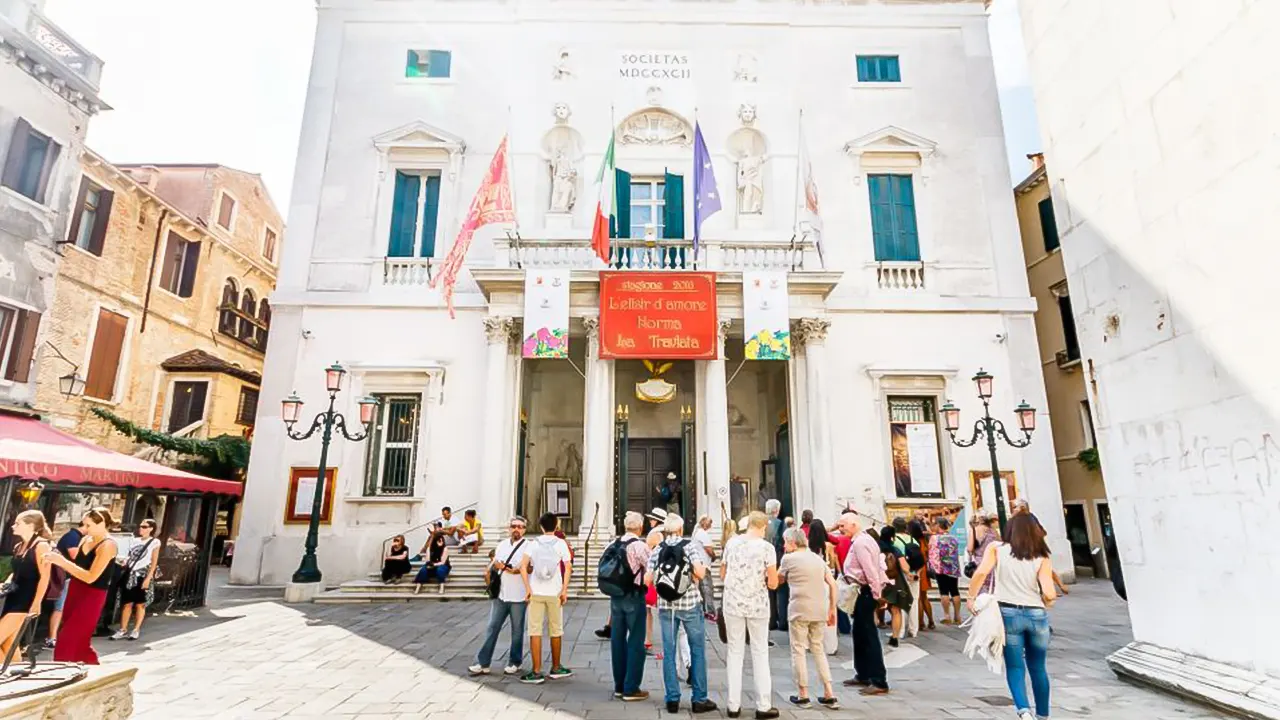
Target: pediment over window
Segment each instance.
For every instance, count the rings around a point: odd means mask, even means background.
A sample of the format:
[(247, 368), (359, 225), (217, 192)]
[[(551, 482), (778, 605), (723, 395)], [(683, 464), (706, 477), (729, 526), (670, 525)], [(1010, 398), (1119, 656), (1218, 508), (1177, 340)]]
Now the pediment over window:
[(874, 153), (904, 153), (917, 155), (921, 158), (930, 157), (936, 150), (937, 144), (932, 140), (895, 126), (890, 125), (850, 141), (845, 146), (845, 152), (854, 157)]
[(401, 149), (442, 150), (452, 155), (462, 153), (467, 145), (461, 137), (421, 121), (416, 121), (373, 137), (373, 144), (382, 152)]
[(693, 142), (694, 128), (686, 119), (675, 113), (660, 107), (649, 107), (633, 113), (625, 118), (618, 126), (617, 131), (618, 142), (625, 145), (656, 146), (666, 145), (691, 146)]

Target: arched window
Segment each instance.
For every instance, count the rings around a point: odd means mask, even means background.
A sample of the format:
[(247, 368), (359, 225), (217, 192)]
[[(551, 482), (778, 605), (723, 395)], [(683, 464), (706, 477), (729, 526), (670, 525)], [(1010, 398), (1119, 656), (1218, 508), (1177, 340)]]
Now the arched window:
[(241, 315), (239, 327), (239, 338), (244, 341), (252, 341), (255, 335), (256, 330), (253, 320), (257, 314), (257, 304), (255, 296), (251, 289), (246, 288), (243, 293), (240, 309), (241, 309)]
[(233, 278), (227, 278), (222, 294), (219, 310), (218, 328), (221, 333), (233, 336), (237, 334), (238, 321), (236, 310), (239, 304), (239, 291)]
[(265, 297), (259, 304), (259, 309), (258, 318), (261, 325), (257, 330), (257, 347), (265, 352), (271, 318), (271, 309), (268, 301)]

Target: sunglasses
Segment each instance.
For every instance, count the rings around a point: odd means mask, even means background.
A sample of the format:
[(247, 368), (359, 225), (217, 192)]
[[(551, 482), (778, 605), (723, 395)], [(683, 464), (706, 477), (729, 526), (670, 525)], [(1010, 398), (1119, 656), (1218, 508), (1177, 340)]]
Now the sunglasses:
[(525, 529), (526, 526), (523, 524), (511, 524), (509, 529)]

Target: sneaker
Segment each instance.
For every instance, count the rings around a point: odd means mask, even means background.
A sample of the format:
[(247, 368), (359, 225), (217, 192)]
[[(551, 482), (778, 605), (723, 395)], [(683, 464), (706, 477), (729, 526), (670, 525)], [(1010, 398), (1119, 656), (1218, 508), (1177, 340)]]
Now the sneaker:
[(127, 635), (127, 639), (131, 641), (137, 641), (140, 637), (140, 632), (136, 629)]
[(622, 699), (624, 694), (620, 691), (614, 691), (613, 694), (613, 698), (616, 699)]
[(666, 702), (666, 709), (669, 714), (679, 714), (679, 704), (678, 700), (673, 702)]
[(900, 645), (899, 639), (895, 637), (890, 637), (888, 641), (888, 645), (894, 648), (898, 648)]
[(49, 638), (44, 641), (44, 649), (56, 649), (56, 639), (52, 638)]
[(808, 708), (811, 706), (811, 702), (809, 698), (792, 695), (789, 699), (792, 704), (801, 708)]
[(556, 666), (549, 671), (548, 676), (551, 679), (561, 679), (570, 677), (573, 675), (573, 671), (562, 666)]
[(839, 709), (839, 703), (837, 697), (831, 696), (833, 697), (821, 697), (817, 700), (824, 708), (832, 710)]
[(633, 693), (621, 695), (621, 699), (625, 702), (635, 702), (647, 700), (650, 696), (649, 692), (645, 690), (639, 690)]
[(520, 677), (519, 682), (527, 684), (541, 684), (545, 682), (546, 678), (540, 673), (530, 671), (530, 672)]
[(600, 639), (611, 639), (611, 626), (605, 626), (601, 628), (594, 631), (595, 636)]
[(1018, 714), (1018, 720), (1035, 720), (1033, 714), (1029, 711), (1024, 711)]
[(739, 718), (741, 714), (741, 710), (727, 709), (727, 714), (728, 718), (733, 719)]
[[(691, 705), (691, 711), (695, 714), (699, 714), (711, 712), (717, 710), (717, 704), (709, 699), (701, 701), (694, 701)], [(775, 714), (773, 717), (777, 717)]]
[(508, 665), (503, 671), (505, 675), (514, 675), (519, 673), (521, 669), (519, 665)]
[(775, 707), (768, 710), (757, 710), (755, 713), (756, 720), (772, 720), (780, 717), (780, 713)]
[(470, 676), (489, 675), (490, 673), (490, 668), (476, 664), (470, 666), (468, 669)]
[(111, 635), (109, 639), (113, 641), (126, 639), (127, 633), (122, 629)]

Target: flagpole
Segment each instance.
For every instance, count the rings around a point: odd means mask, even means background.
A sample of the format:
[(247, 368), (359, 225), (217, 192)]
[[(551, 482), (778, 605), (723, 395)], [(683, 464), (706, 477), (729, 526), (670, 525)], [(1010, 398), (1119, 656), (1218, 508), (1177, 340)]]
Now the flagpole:
[(798, 235), (799, 230), (798, 223), (798, 218), (799, 198), (803, 196), (800, 184), (801, 182), (801, 159), (804, 152), (803, 143), (803, 107), (801, 107), (798, 114), (797, 131), (797, 148), (795, 182), (795, 195), (793, 195), (793, 235)]
[[(698, 183), (699, 172), (697, 167), (698, 161), (697, 154), (695, 151), (693, 159), (692, 175), (691, 179), (695, 186), (693, 195), (694, 207), (694, 222), (693, 224), (694, 240), (692, 244), (693, 258), (693, 270), (699, 270), (699, 256), (700, 244), (698, 240), (700, 233), (698, 222), (697, 204), (699, 200)], [(699, 128), (699, 123), (698, 116), (699, 108), (695, 105), (694, 113), (695, 117), (695, 134)]]
[[(507, 141), (508, 145), (508, 179), (514, 175), (514, 160), (515, 154), (511, 149), (510, 145), (512, 112), (512, 106), (508, 105), (508, 115), (504, 137)], [(509, 183), (512, 200), (513, 218), (513, 227), (517, 238), (519, 238), (518, 204), (516, 201), (516, 188), (518, 182), (512, 181)]]

